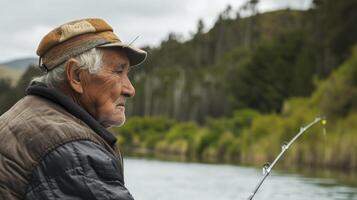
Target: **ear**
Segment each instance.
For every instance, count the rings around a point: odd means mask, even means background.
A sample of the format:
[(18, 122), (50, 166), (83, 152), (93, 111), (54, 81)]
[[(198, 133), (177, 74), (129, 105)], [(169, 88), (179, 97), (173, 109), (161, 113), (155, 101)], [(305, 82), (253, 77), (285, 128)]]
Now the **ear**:
[(65, 72), (68, 83), (71, 88), (76, 92), (81, 94), (83, 93), (83, 89), (81, 81), (79, 75), (79, 71), (77, 67), (78, 63), (75, 59), (72, 58), (67, 61), (65, 65)]

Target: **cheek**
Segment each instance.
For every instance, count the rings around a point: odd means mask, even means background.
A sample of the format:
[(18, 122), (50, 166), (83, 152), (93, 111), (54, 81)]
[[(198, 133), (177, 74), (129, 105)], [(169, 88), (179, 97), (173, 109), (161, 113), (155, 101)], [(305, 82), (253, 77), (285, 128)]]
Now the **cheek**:
[(105, 96), (107, 101), (110, 103), (115, 103), (115, 102), (121, 95), (121, 89), (122, 89), (121, 85), (119, 81), (108, 80), (104, 82), (101, 90), (100, 93), (101, 95), (103, 92), (103, 96)]
[(95, 100), (96, 106), (99, 106), (107, 103), (114, 100), (114, 102), (119, 95), (120, 97), (121, 84), (117, 81), (110, 77), (104, 77), (96, 79), (94, 81), (88, 84), (88, 93), (91, 97), (92, 100), (97, 99)]
[(116, 108), (116, 101), (120, 98), (122, 98), (122, 84), (120, 80), (120, 77), (111, 75), (111, 76), (103, 76), (92, 76), (89, 78), (83, 77), (83, 87), (82, 102), (88, 112), (98, 121), (105, 126), (120, 125), (124, 123), (125, 119), (125, 108)]
[(115, 114), (116, 110), (116, 106), (115, 104), (116, 100), (120, 97), (121, 93), (121, 84), (117, 77), (109, 76), (102, 76), (98, 77), (91, 77), (90, 79), (86, 79), (86, 77), (83, 77), (83, 87), (82, 102), (88, 112), (97, 119)]
[(101, 86), (95, 95), (97, 96), (96, 106), (98, 110), (99, 113), (102, 114), (113, 112), (115, 111), (116, 104), (115, 104), (118, 99), (121, 95), (121, 85), (118, 81), (114, 81), (110, 79), (108, 79), (101, 84)]
[(105, 93), (105, 95), (101, 95), (101, 102), (97, 109), (98, 116), (97, 119), (100, 123), (106, 127), (115, 126), (121, 126), (125, 121), (125, 110), (124, 108), (116, 107), (116, 102), (120, 97), (120, 84), (116, 84), (116, 85), (103, 89), (103, 93)]

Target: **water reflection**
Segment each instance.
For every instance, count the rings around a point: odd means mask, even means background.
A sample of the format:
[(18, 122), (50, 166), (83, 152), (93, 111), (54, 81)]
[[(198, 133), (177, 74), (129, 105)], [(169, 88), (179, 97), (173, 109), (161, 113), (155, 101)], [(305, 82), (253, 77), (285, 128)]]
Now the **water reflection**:
[[(255, 186), (262, 175), (261, 170), (253, 168), (228, 165), (189, 163), (167, 162), (151, 160), (137, 159), (125, 159), (125, 165), (126, 185), (137, 200), (180, 200), (184, 199), (197, 200), (219, 200), (246, 199)], [(284, 199), (299, 200), (338, 200), (357, 200), (357, 187), (342, 185), (333, 179), (329, 178), (310, 178), (295, 174), (278, 173), (273, 171), (271, 175), (263, 185), (254, 199), (269, 199), (280, 200)]]

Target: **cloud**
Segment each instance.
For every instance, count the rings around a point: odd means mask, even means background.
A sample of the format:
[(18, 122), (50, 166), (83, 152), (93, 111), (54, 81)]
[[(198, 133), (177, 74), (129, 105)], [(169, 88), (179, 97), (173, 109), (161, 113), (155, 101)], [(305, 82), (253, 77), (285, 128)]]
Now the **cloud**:
[[(35, 51), (39, 42), (43, 36), (52, 29), (66, 22), (81, 18), (92, 17), (99, 17), (104, 19), (112, 25), (115, 31), (121, 38), (124, 42), (130, 42), (138, 35), (141, 37), (134, 43), (139, 46), (146, 45), (158, 45), (161, 40), (167, 37), (169, 32), (179, 33), (186, 38), (190, 37), (190, 32), (195, 31), (197, 23), (200, 18), (204, 21), (207, 27), (211, 27), (216, 20), (219, 13), (229, 4), (236, 10), (247, 0), (169, 0), (148, 0), (144, 1), (136, 0), (105, 0), (101, 1), (93, 0), (63, 0), (59, 1), (43, 0), (35, 0), (29, 1), (13, 0), (8, 2), (0, 1), (0, 12), (2, 16), (0, 20), (1, 27), (0, 32), (0, 62), (18, 57), (31, 56), (35, 56)], [(259, 9), (264, 10), (274, 9), (288, 6), (292, 7), (301, 5), (312, 0), (260, 0)]]

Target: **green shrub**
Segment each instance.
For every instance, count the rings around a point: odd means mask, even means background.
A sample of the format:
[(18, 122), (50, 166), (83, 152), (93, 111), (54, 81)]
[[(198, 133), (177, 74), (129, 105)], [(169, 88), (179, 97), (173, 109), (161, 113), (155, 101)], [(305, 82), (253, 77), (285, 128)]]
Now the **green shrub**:
[(123, 146), (130, 147), (139, 145), (140, 146), (150, 148), (154, 148), (156, 142), (160, 140), (165, 138), (165, 134), (178, 122), (164, 117), (132, 117), (127, 120), (124, 126), (120, 127), (116, 127), (111, 130), (116, 134), (119, 139), (119, 143)]

